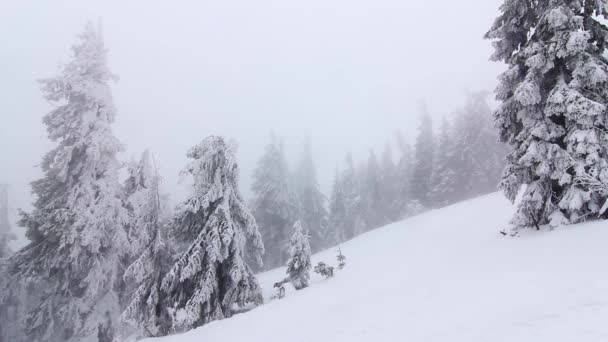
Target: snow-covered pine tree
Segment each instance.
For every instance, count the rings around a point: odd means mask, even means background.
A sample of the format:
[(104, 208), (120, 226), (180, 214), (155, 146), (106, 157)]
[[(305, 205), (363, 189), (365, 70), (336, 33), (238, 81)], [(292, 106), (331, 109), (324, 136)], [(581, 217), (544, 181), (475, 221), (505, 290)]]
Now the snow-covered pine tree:
[(379, 166), (375, 152), (372, 149), (369, 154), (369, 157), (364, 169), (361, 169), (361, 208), (366, 230), (374, 229), (382, 225), (386, 220), (384, 214), (386, 210), (383, 206), (382, 181)]
[(123, 277), (125, 282), (125, 289), (123, 297), (127, 304), (122, 316), (122, 320), (138, 329), (134, 334), (138, 337), (146, 337), (157, 336), (168, 330), (169, 316), (162, 317), (160, 285), (163, 277), (169, 270), (172, 265), (172, 246), (168, 232), (167, 209), (160, 191), (160, 177), (152, 162), (149, 152), (145, 150), (140, 161), (131, 163), (128, 167), (128, 177), (125, 183), (125, 188), (132, 217), (129, 227), (130, 257), (130, 264), (126, 269)]
[(293, 183), (284, 154), (282, 145), (272, 134), (270, 143), (265, 147), (265, 151), (258, 163), (253, 175), (252, 191), (254, 197), (252, 202), (253, 212), (261, 232), (266, 250), (264, 257), (264, 266), (266, 270), (285, 264), (288, 257), (285, 247), (288, 241), (291, 224), (296, 221), (299, 209), (297, 197), (293, 188)]
[(604, 56), (608, 34), (608, 29), (600, 20), (608, 17), (608, 5), (605, 0), (572, 1), (566, 0), (539, 1), (525, 0), (506, 0), (501, 7), (501, 13), (484, 37), (494, 40), (492, 60), (505, 62), (510, 67), (499, 77), (500, 83), (496, 90), (497, 99), (502, 102), (494, 116), (501, 140), (514, 148), (509, 155), (501, 186), (510, 200), (514, 200), (521, 186), (527, 186), (512, 222), (515, 227), (538, 227), (553, 221), (573, 223), (597, 215), (607, 198), (582, 185), (574, 182), (575, 177), (587, 174), (604, 181), (608, 178), (606, 129), (608, 93), (606, 86), (608, 79), (608, 65)]
[(332, 245), (344, 240), (344, 234), (341, 223), (341, 219), (345, 216), (346, 209), (344, 192), (342, 188), (342, 182), (340, 172), (336, 167), (336, 170), (330, 194), (329, 203), (329, 220), (325, 235), (328, 243), (332, 244)]
[(455, 159), (452, 139), (449, 122), (445, 116), (441, 124), (440, 129), (435, 157), (434, 168), (432, 178), (432, 190), (430, 195), (430, 199), (433, 206), (438, 208), (455, 202), (457, 187), (457, 176), (453, 166), (454, 159)]
[(337, 171), (332, 188), (330, 200), (330, 208), (329, 231), (328, 236), (332, 236), (333, 243), (339, 243), (351, 239), (357, 234), (358, 227), (362, 225), (361, 213), (359, 209), (359, 203), (360, 199), (356, 177), (356, 172), (352, 156), (349, 152), (345, 159), (345, 168), (342, 172)]
[(164, 303), (159, 308), (171, 318), (169, 332), (181, 331), (199, 326), (214, 320), (230, 317), (238, 310), (243, 310), (252, 305), (258, 305), (263, 301), (260, 287), (250, 267), (246, 262), (247, 246), (255, 246), (258, 261), (264, 249), (256, 221), (243, 200), (238, 185), (239, 171), (235, 156), (236, 144), (226, 143), (222, 137), (210, 136), (187, 152), (191, 160), (183, 173), (192, 176), (194, 182), (192, 196), (178, 207), (174, 222), (174, 229), (197, 237), (163, 278), (161, 288)]
[(306, 140), (300, 162), (295, 174), (295, 188), (299, 202), (299, 215), (303, 227), (310, 237), (310, 244), (313, 251), (318, 251), (325, 247), (329, 247), (325, 233), (327, 229), (328, 219), (328, 214), (325, 203), (326, 198), (321, 191), (317, 180), (316, 169), (313, 160), (310, 146), (310, 142)]
[(133, 334), (137, 337), (152, 337), (165, 335), (170, 331), (171, 317), (167, 311), (163, 310), (164, 300), (167, 296), (160, 291), (163, 277), (173, 265), (173, 252), (170, 234), (171, 225), (167, 222), (160, 222), (158, 227), (142, 254), (126, 270), (127, 274), (126, 281), (133, 281), (138, 286), (132, 294), (124, 311), (121, 316), (122, 321), (137, 329)]
[(382, 220), (381, 225), (382, 225), (394, 222), (399, 219), (400, 214), (399, 213), (400, 209), (398, 205), (398, 187), (396, 187), (398, 180), (397, 168), (393, 159), (393, 153), (390, 144), (386, 144), (382, 156), (381, 162), (379, 167), (380, 169), (380, 185), (382, 216)]
[(417, 208), (421, 207), (411, 194), (411, 183), (413, 175), (413, 154), (411, 145), (406, 142), (401, 132), (396, 132), (396, 138), (399, 155), (398, 161), (396, 165), (396, 180), (395, 187), (397, 192), (396, 201), (398, 219), (417, 213)]
[(10, 222), (9, 213), (8, 185), (4, 184), (0, 184), (0, 260), (8, 257), (12, 252), (9, 243), (17, 238), (16, 237), (12, 230)]
[(294, 232), (290, 240), (288, 250), (290, 256), (287, 265), (287, 272), (290, 281), (296, 290), (304, 288), (309, 285), (311, 264), (311, 248), (309, 242), (309, 237), (304, 234), (300, 221), (296, 221), (294, 225)]
[(128, 237), (130, 245), (130, 253), (129, 257), (130, 261), (137, 259), (142, 253), (151, 240), (157, 229), (161, 215), (162, 208), (159, 191), (159, 176), (157, 171), (153, 166), (149, 151), (147, 150), (142, 153), (141, 159), (137, 162), (133, 161), (127, 164), (127, 178), (124, 183), (124, 188), (127, 199), (128, 206), (132, 219), (128, 228)]
[[(24, 313), (17, 311), (24, 308), (19, 302), (20, 294), (23, 290), (14, 285), (10, 286), (13, 281), (8, 273), (8, 258), (12, 253), (9, 243), (16, 238), (12, 231), (10, 223), (9, 214), (8, 184), (0, 184), (0, 322), (18, 322), (20, 317), (24, 316)], [(17, 341), (21, 337), (21, 333), (15, 324), (0, 324), (0, 341)]]
[(111, 341), (117, 323), (115, 319), (119, 314), (119, 295), (116, 290), (122, 278), (121, 258), (125, 256), (128, 244), (124, 227), (128, 221), (128, 213), (123, 204), (123, 195), (118, 176), (119, 164), (115, 155), (123, 148), (112, 132), (111, 127), (116, 115), (109, 84), (113, 77), (106, 63), (106, 50), (100, 29), (88, 22), (77, 44), (72, 47), (72, 60), (64, 66), (60, 76), (40, 81), (47, 100), (58, 106), (43, 118), (49, 137), (57, 145), (42, 159), (43, 178), (32, 183), (32, 190), (36, 198), (31, 213), (21, 213), (20, 225), (24, 227), (31, 243), (11, 258), (8, 265), (11, 276), (11, 287), (27, 288), (28, 297), (22, 301), (28, 314), (23, 323), (23, 316), (13, 320), (13, 325), (24, 327), (24, 337), (9, 341)]
[(432, 124), (432, 120), (426, 109), (426, 106), (421, 105), (421, 111), (419, 131), (415, 146), (415, 155), (413, 167), (412, 178), (410, 182), (411, 186), (410, 188), (412, 199), (419, 201), (422, 205), (426, 207), (430, 206), (429, 195), (431, 191), (431, 177), (433, 169), (434, 149), (434, 137)]

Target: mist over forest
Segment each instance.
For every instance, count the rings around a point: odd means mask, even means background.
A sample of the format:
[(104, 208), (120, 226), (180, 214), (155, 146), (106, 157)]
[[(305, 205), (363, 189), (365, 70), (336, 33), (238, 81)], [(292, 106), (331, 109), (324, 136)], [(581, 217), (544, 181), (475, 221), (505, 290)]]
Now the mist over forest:
[(0, 29), (0, 190), (0, 342), (69, 342), (312, 341), (455, 340), (478, 341), (603, 341), (608, 310), (608, 277), (603, 276), (605, 221), (608, 216), (608, 0), (480, 0), (420, 2), (351, 0), (182, 2), (114, 1), (77, 3), (61, 0), (44, 3), (17, 1), (3, 4)]

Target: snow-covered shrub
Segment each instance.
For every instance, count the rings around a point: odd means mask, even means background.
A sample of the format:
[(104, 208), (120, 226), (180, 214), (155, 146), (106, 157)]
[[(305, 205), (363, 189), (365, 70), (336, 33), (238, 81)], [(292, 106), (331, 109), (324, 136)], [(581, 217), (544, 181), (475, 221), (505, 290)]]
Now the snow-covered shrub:
[(319, 262), (314, 268), (314, 272), (323, 276), (326, 278), (329, 278), (334, 276), (334, 267), (328, 265), (323, 262)]

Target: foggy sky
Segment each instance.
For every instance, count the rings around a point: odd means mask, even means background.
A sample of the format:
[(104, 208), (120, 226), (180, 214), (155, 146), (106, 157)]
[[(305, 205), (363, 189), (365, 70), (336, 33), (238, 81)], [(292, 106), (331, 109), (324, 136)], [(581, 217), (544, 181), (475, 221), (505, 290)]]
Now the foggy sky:
[(283, 138), (290, 161), (297, 161), (303, 137), (309, 136), (323, 191), (328, 192), (336, 165), (342, 162), (345, 152), (352, 151), (357, 159), (365, 158), (370, 147), (380, 150), (396, 129), (401, 129), (412, 142), (417, 124), (417, 99), (425, 99), (435, 119), (463, 105), (465, 90), (493, 90), (502, 65), (490, 62), (491, 44), (481, 38), (494, 19), (503, 0), (438, 0), (434, 1), (372, 0), (329, 0), (115, 1), (4, 1), (0, 2), (0, 180), (9, 184), (13, 207), (28, 208), (31, 201), (29, 182), (40, 176), (39, 162), (50, 146), (40, 118), (52, 108), (42, 97), (36, 79), (58, 75), (60, 63), (67, 62), (71, 46), (87, 21), (102, 18), (110, 68), (121, 78), (112, 88), (118, 113), (115, 131), (128, 150), (120, 156), (121, 161), (136, 157), (147, 147), (151, 150), (160, 166), (165, 185), (175, 201), (184, 195), (184, 186), (177, 184), (179, 170), (184, 166), (186, 150), (209, 134), (223, 135), (238, 142), (243, 192), (248, 196), (251, 173), (272, 130)]

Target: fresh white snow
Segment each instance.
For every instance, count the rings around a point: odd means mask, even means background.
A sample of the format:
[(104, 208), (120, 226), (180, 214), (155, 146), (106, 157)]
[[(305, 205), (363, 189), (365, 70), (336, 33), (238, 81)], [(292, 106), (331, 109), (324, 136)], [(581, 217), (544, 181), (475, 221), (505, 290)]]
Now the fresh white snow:
[[(312, 273), (311, 286), (301, 291), (288, 290), (285, 299), (269, 301), (273, 283), (285, 277), (284, 269), (278, 269), (259, 275), (265, 292), (266, 304), (253, 310), (222, 321), (217, 321), (183, 334), (149, 340), (145, 342), (274, 342), (304, 342), (423, 341), (431, 342), (478, 341), (552, 341), (608, 341), (608, 222), (597, 222), (561, 227), (553, 231), (527, 231), (517, 237), (505, 237), (498, 233), (506, 224), (515, 210), (500, 194), (496, 193), (423, 214), (367, 233), (340, 246), (348, 264), (335, 277), (325, 280)], [(321, 260), (336, 265), (336, 248), (312, 256), (314, 265)]]

